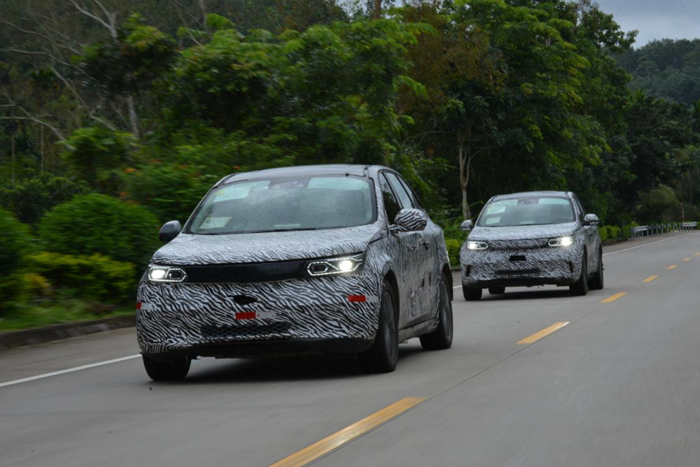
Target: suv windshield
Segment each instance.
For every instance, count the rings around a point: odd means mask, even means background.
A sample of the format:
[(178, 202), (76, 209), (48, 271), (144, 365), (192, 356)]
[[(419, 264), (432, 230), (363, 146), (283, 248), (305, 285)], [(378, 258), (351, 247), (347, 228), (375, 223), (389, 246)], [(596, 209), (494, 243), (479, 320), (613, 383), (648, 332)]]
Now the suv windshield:
[(546, 225), (572, 222), (575, 220), (574, 211), (570, 200), (566, 198), (548, 197), (524, 197), (499, 200), (487, 204), (479, 218), (477, 225), (487, 227), (499, 227), (533, 225)]
[(307, 177), (295, 177), (275, 178), (236, 182), (224, 185), (210, 192), (194, 216), (189, 227), (189, 234), (229, 234), (340, 228), (367, 224), (373, 221), (375, 210), (370, 182), (363, 178), (348, 176), (325, 176)]

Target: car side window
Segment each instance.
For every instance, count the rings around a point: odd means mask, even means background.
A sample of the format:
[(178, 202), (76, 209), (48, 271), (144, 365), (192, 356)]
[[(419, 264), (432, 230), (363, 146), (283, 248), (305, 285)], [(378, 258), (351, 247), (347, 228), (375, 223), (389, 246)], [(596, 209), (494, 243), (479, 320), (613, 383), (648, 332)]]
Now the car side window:
[(395, 174), (387, 172), (386, 175), (391, 185), (395, 192), (398, 196), (400, 202), (401, 208), (406, 209), (410, 209), (415, 207), (410, 196)]
[(581, 221), (582, 221), (586, 213), (585, 209), (580, 201), (577, 197), (574, 197), (575, 202), (578, 208), (579, 213), (579, 217)]
[(393, 224), (394, 220), (400, 209), (400, 206), (396, 196), (391, 186), (384, 173), (379, 175), (379, 184), (382, 192), (385, 210), (386, 211), (388, 223)]
[(399, 176), (398, 178), (401, 183), (410, 197), (414, 208), (423, 210), (423, 208), (415, 192), (402, 177)]

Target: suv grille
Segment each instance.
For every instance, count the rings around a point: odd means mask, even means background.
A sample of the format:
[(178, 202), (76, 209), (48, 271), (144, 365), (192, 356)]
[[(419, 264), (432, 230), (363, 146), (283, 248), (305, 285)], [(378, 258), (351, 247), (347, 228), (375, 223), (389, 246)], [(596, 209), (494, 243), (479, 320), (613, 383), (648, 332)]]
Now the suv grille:
[(201, 332), (203, 337), (210, 340), (222, 340), (240, 337), (263, 336), (273, 334), (283, 334), (290, 329), (291, 324), (287, 322), (273, 322), (268, 324), (249, 324), (222, 326), (215, 326), (207, 325), (201, 327)]
[(298, 278), (302, 278), (306, 260), (289, 261), (224, 265), (180, 266), (187, 272), (187, 277), (186, 282), (193, 283), (246, 283), (274, 281)]

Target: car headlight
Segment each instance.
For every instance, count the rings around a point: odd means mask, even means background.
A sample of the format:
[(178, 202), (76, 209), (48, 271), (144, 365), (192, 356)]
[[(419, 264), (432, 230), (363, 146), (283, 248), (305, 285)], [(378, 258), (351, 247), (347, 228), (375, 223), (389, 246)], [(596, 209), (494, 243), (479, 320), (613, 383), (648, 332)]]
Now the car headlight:
[(311, 277), (343, 274), (347, 274), (357, 272), (361, 269), (364, 263), (364, 254), (356, 254), (356, 255), (334, 258), (322, 259), (309, 261), (306, 266), (306, 270)]
[(571, 236), (565, 236), (563, 237), (557, 238), (549, 240), (548, 245), (551, 247), (567, 247), (573, 244), (575, 239)]
[(468, 240), (467, 245), (468, 250), (486, 250), (489, 246), (487, 242), (477, 241), (469, 241)]
[(150, 266), (148, 270), (148, 279), (152, 282), (157, 282), (172, 283), (183, 282), (187, 276), (186, 272), (182, 268), (163, 266)]

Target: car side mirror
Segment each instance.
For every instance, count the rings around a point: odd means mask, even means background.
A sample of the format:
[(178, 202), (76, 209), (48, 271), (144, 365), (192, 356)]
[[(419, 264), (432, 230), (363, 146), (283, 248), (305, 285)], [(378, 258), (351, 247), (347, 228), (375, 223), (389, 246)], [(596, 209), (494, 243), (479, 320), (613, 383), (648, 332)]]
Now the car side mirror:
[(474, 225), (472, 220), (466, 220), (460, 225), (460, 229), (466, 232), (470, 232), (473, 228)]
[(416, 209), (402, 209), (397, 214), (394, 220), (394, 226), (392, 226), (392, 230), (400, 232), (422, 231), (426, 228), (428, 221), (426, 214), (422, 210)]
[(167, 243), (174, 239), (182, 231), (182, 227), (179, 221), (175, 220), (167, 222), (163, 225), (159, 232), (159, 238), (162, 242)]
[(594, 214), (588, 214), (584, 217), (583, 224), (583, 225), (590, 226), (595, 226), (599, 225), (600, 221), (598, 217)]

